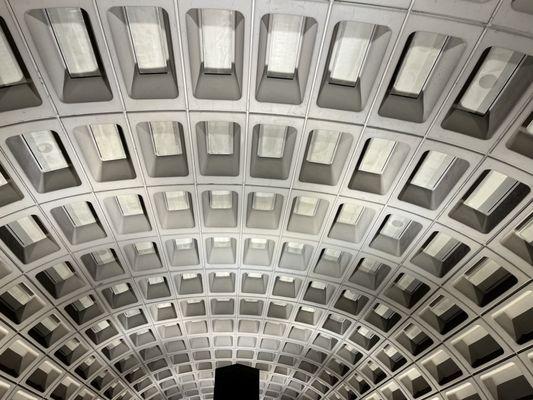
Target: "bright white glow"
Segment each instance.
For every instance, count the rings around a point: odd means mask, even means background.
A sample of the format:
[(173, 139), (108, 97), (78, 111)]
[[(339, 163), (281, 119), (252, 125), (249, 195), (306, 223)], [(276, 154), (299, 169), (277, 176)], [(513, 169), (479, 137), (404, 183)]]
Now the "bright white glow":
[(384, 171), (387, 165), (390, 160), (394, 150), (396, 148), (397, 142), (379, 138), (372, 138), (368, 144), (359, 167), (360, 171), (381, 175)]
[(447, 234), (442, 232), (438, 232), (427, 245), (423, 249), (424, 253), (436, 259), (441, 261), (445, 261), (455, 250), (461, 243)]
[(428, 32), (416, 32), (412, 38), (393, 86), (393, 91), (398, 94), (407, 96), (416, 97), (423, 91), (427, 81), (428, 81), (446, 42), (448, 37), (440, 34)]
[(266, 239), (256, 238), (251, 238), (249, 244), (249, 248), (259, 250), (263, 250), (267, 248), (267, 241)]
[(199, 9), (199, 23), (201, 55), (205, 73), (224, 74), (230, 74), (235, 60), (235, 11), (217, 9)]
[(287, 252), (287, 253), (299, 255), (303, 254), (304, 248), (304, 244), (300, 243), (292, 242), (287, 242), (285, 245), (285, 249)]
[(101, 161), (110, 161), (123, 159), (127, 158), (120, 133), (116, 124), (97, 124), (95, 125), (90, 125), (89, 128), (95, 143)]
[(260, 273), (255, 272), (251, 272), (246, 274), (248, 278), (255, 279), (262, 279), (263, 277), (264, 276)]
[(282, 158), (283, 156), (288, 127), (279, 125), (261, 124), (259, 128), (257, 155), (264, 158)]
[(147, 7), (138, 6), (134, 7), (124, 7), (130, 35), (131, 42), (136, 63), (140, 73), (166, 73), (169, 56), (168, 45), (165, 26), (163, 10), (159, 7)]
[(318, 206), (320, 200), (318, 198), (303, 196), (299, 196), (295, 198), (293, 213), (299, 215), (313, 217), (315, 216)]
[(352, 225), (356, 225), (358, 220), (362, 215), (364, 210), (364, 206), (356, 204), (350, 203), (343, 204), (340, 212), (337, 218), (337, 222), (340, 223)]
[(182, 274), (182, 279), (185, 280), (195, 279), (197, 276), (197, 274), (195, 273), (186, 273)]
[(285, 276), (281, 276), (277, 279), (279, 279), (279, 281), (287, 283), (292, 283), (294, 282), (294, 278)]
[(517, 68), (524, 55), (514, 51), (502, 48), (492, 47), (489, 51), (468, 87), (459, 101), (459, 105), (468, 111), (484, 115), (491, 107)]
[(455, 157), (450, 155), (435, 151), (430, 151), (426, 156), (410, 183), (417, 186), (431, 190), (435, 189), (449, 170), (455, 160)]
[(291, 79), (293, 79), (299, 63), (302, 42), (305, 17), (296, 15), (278, 14), (270, 14), (269, 19), (266, 58), (267, 76)]
[(131, 309), (124, 311), (124, 315), (128, 318), (130, 318), (141, 314), (141, 310), (137, 309), (133, 310)]
[(165, 281), (164, 277), (151, 277), (149, 278), (148, 279), (148, 285), (156, 285), (164, 283)]
[(306, 161), (321, 164), (331, 165), (334, 159), (335, 155), (341, 136), (340, 132), (320, 129), (312, 131), (310, 144), (307, 152)]
[(331, 57), (329, 65), (329, 78), (332, 83), (351, 86), (354, 86), (361, 74), (374, 30), (374, 25), (364, 23), (348, 21), (339, 22)]
[(74, 227), (79, 227), (89, 225), (97, 222), (90, 208), (88, 203), (84, 201), (72, 203), (63, 206)]
[(7, 290), (7, 293), (17, 301), (20, 305), (20, 306), (24, 306), (25, 305), (31, 301), (34, 295), (25, 284), (18, 284), (14, 286)]
[(141, 202), (139, 196), (135, 194), (122, 194), (115, 197), (118, 204), (120, 210), (123, 216), (129, 216), (140, 215), (144, 214)]
[(220, 278), (226, 278), (231, 276), (232, 275), (228, 272), (215, 272), (215, 277)]
[(181, 140), (178, 132), (176, 131), (174, 122), (169, 121), (155, 121), (149, 122), (149, 126), (151, 133), (152, 143), (154, 150), (154, 154), (157, 156), (169, 156), (180, 155), (183, 153)]
[(135, 252), (136, 250), (137, 255), (144, 255), (155, 254), (155, 250), (153, 242), (138, 242), (134, 244)]
[(408, 227), (411, 223), (411, 220), (409, 218), (397, 215), (390, 215), (385, 224), (380, 230), (380, 234), (394, 239), (399, 240)]
[(173, 191), (171, 192), (164, 192), (165, 203), (168, 211), (180, 211), (189, 209), (189, 199), (188, 192), (182, 191)]
[(40, 170), (44, 172), (48, 172), (68, 168), (68, 164), (59, 147), (54, 135), (51, 131), (37, 131), (39, 132), (24, 133), (22, 137), (34, 158)]
[(194, 244), (193, 239), (189, 238), (183, 238), (181, 239), (174, 239), (175, 248), (178, 250), (187, 250), (192, 249)]
[(104, 265), (113, 262), (115, 262), (115, 257), (113, 253), (110, 249), (100, 249), (102, 250), (97, 250), (91, 253), (92, 256), (97, 265)]
[(20, 67), (13, 51), (2, 28), (0, 28), (0, 87), (15, 85), (24, 81), (24, 75)]
[(310, 285), (313, 288), (319, 290), (324, 290), (326, 288), (326, 284), (322, 282), (314, 281), (312, 281)]
[(26, 247), (32, 244), (40, 241), (46, 239), (46, 235), (40, 227), (32, 216), (28, 216), (20, 219), (10, 223), (6, 225), (12, 233), (23, 247)]
[(532, 244), (533, 244), (533, 216), (531, 216), (528, 221), (525, 222), (516, 232), (517, 235), (523, 240), (527, 243)]
[(518, 183), (517, 181), (497, 171), (491, 170), (464, 201), (463, 204), (486, 215), (490, 215), (494, 210), (510, 193)]
[(325, 260), (333, 262), (339, 262), (342, 253), (340, 250), (329, 248), (325, 248), (321, 257)]
[(211, 155), (229, 155), (233, 154), (233, 123), (224, 121), (206, 121), (207, 139), (207, 152)]
[(128, 284), (124, 283), (119, 283), (111, 288), (112, 291), (114, 295), (118, 295), (129, 291), (129, 288)]
[(252, 199), (252, 209), (260, 211), (270, 211), (274, 210), (276, 193), (258, 192), (254, 192)]
[(71, 77), (80, 77), (100, 75), (97, 59), (93, 48), (83, 16), (81, 8), (72, 8), (50, 8), (46, 9), (46, 13), (50, 22), (52, 31), (55, 37), (60, 52), (68, 72)]
[(219, 190), (213, 190), (209, 192), (210, 208), (215, 209), (231, 209), (233, 204), (232, 193), (231, 191)]
[(227, 248), (231, 247), (231, 245), (232, 239), (228, 237), (214, 237), (213, 240), (213, 247), (218, 248)]
[(73, 272), (67, 263), (63, 262), (51, 267), (45, 271), (46, 275), (50, 278), (53, 283), (56, 284), (66, 280), (74, 276)]

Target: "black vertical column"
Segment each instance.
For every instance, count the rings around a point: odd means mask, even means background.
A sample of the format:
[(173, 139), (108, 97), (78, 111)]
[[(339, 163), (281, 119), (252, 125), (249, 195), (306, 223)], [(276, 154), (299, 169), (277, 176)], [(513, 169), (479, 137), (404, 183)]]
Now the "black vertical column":
[(234, 364), (226, 367), (217, 368), (215, 372), (215, 383), (214, 400), (259, 400), (259, 370), (254, 368), (238, 364)]

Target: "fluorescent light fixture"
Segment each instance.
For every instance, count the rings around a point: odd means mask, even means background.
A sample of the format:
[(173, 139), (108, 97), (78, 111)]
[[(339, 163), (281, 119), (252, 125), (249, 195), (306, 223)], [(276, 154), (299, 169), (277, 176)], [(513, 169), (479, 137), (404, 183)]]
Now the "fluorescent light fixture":
[(227, 248), (231, 247), (231, 238), (227, 237), (214, 237), (213, 240), (213, 247), (218, 248)]
[(225, 278), (230, 277), (231, 274), (228, 272), (215, 272), (215, 277), (220, 278)]
[(328, 130), (320, 130), (313, 130), (311, 134), (311, 139), (307, 154), (306, 161), (316, 163), (330, 165), (332, 165), (341, 136), (340, 132)]
[(255, 238), (251, 238), (249, 244), (250, 249), (263, 250), (267, 248), (267, 239)]
[(246, 274), (247, 277), (253, 279), (261, 279), (263, 278), (263, 274), (255, 272), (251, 272)]
[(58, 170), (68, 168), (69, 166), (56, 140), (52, 131), (39, 131), (22, 134), (22, 138), (30, 151), (39, 168), (43, 172), (49, 172)]
[(281, 276), (277, 279), (279, 279), (279, 281), (287, 283), (294, 283), (294, 279), (293, 277)]
[(531, 216), (519, 229), (515, 231), (517, 236), (518, 236), (527, 243), (532, 244), (533, 244), (533, 216)]
[(467, 280), (479, 289), (490, 289), (493, 285), (506, 277), (507, 273), (495, 260), (484, 257), (470, 272), (469, 270), (466, 276)]
[(48, 332), (49, 333), (53, 332), (59, 325), (59, 320), (54, 316), (50, 316), (40, 321), (40, 323)]
[(342, 253), (340, 250), (329, 248), (325, 248), (327, 249), (324, 249), (322, 254), (322, 258), (328, 261), (337, 262), (339, 262)]
[(336, 84), (350, 86), (354, 86), (359, 78), (365, 62), (367, 54), (369, 49), (375, 26), (371, 24), (349, 21), (341, 21), (338, 25), (337, 31), (328, 69), (329, 71), (329, 82)]
[(51, 267), (46, 270), (45, 269), (45, 273), (51, 281), (55, 284), (65, 281), (75, 275), (71, 268), (66, 262), (62, 262)]
[(416, 98), (423, 91), (440, 56), (444, 47), (448, 37), (445, 35), (428, 32), (416, 32), (413, 36), (399, 70), (393, 85), (393, 93)]
[(322, 282), (314, 281), (313, 280), (309, 286), (315, 289), (321, 290), (325, 290), (326, 288), (326, 284)]
[(292, 242), (288, 242), (285, 244), (285, 248), (287, 252), (287, 253), (299, 255), (303, 254), (304, 248), (304, 244), (300, 243)]
[(7, 227), (23, 247), (26, 247), (42, 240), (46, 239), (46, 235), (36, 221), (32, 216), (28, 216), (20, 219), (7, 224)]
[(275, 193), (259, 192), (254, 192), (252, 198), (252, 209), (260, 211), (270, 211), (274, 210), (276, 194)]
[(148, 242), (138, 242), (134, 244), (134, 247), (137, 255), (141, 256), (144, 255), (155, 254), (155, 248), (153, 242), (146, 241)]
[(499, 172), (491, 170), (489, 172), (463, 202), (463, 204), (486, 215), (490, 215), (494, 210), (511, 192), (518, 184), (517, 181)]
[(18, 84), (25, 80), (23, 72), (9, 43), (4, 30), (0, 26), (0, 87), (10, 86)]
[(278, 14), (270, 14), (269, 18), (267, 44), (266, 57), (267, 76), (272, 77), (290, 79), (294, 78), (299, 62), (305, 23), (305, 17), (296, 15)]
[(438, 232), (426, 246), (424, 247), (423, 252), (428, 255), (440, 261), (445, 261), (451, 254), (461, 243), (447, 234), (442, 232)]
[(182, 279), (185, 280), (195, 279), (197, 276), (197, 274), (195, 273), (186, 273), (182, 274)]
[(194, 244), (192, 238), (183, 238), (181, 239), (174, 239), (174, 244), (176, 249), (179, 250), (187, 250), (192, 249)]
[(169, 53), (163, 9), (159, 7), (139, 6), (133, 7), (129, 6), (124, 8), (131, 43), (136, 64), (138, 69), (141, 74), (148, 73), (166, 73), (169, 59)]
[(378, 234), (399, 240), (408, 227), (412, 222), (409, 218), (401, 216), (395, 215), (390, 215)]
[(66, 8), (48, 8), (45, 10), (60, 53), (68, 73), (73, 78), (92, 76), (98, 76), (100, 73), (96, 55), (84, 20), (83, 11), (79, 8), (64, 7)]
[(115, 196), (116, 201), (123, 216), (129, 216), (142, 215), (144, 214), (140, 198), (137, 194), (123, 194)]
[(133, 310), (131, 309), (124, 311), (124, 315), (128, 318), (135, 317), (133, 316), (141, 315), (141, 310), (137, 309)]
[(533, 118), (526, 127), (526, 131), (529, 135), (533, 135)]
[(418, 186), (427, 189), (434, 190), (442, 180), (453, 164), (456, 158), (453, 156), (436, 151), (429, 151), (412, 179), (411, 179), (410, 184)]
[(233, 204), (232, 193), (231, 191), (219, 190), (210, 190), (209, 195), (210, 209), (231, 209)]
[(148, 123), (151, 134), (153, 148), (155, 156), (174, 156), (183, 154), (181, 139), (179, 134), (176, 130), (175, 123), (170, 121), (153, 121)]
[(173, 191), (169, 192), (164, 192), (164, 197), (167, 211), (179, 211), (186, 210), (190, 208), (189, 201), (189, 197), (188, 192), (184, 191)]
[(380, 268), (381, 267), (381, 263), (379, 261), (367, 258), (364, 258), (360, 263), (357, 269), (359, 271), (365, 273), (376, 274)]
[(351, 203), (344, 203), (342, 206), (340, 211), (337, 217), (337, 222), (340, 223), (352, 225), (356, 225), (358, 220), (362, 215), (364, 210), (364, 206)]
[(156, 285), (164, 283), (165, 281), (164, 277), (160, 277), (160, 276), (158, 277), (152, 277), (148, 278), (148, 285)]
[(93, 327), (92, 328), (93, 332), (97, 333), (102, 331), (106, 329), (111, 326), (107, 320), (104, 320), (99, 322)]
[(72, 304), (76, 311), (80, 312), (89, 308), (95, 304), (94, 300), (89, 296), (85, 296), (80, 298)]
[(90, 125), (89, 128), (94, 141), (101, 161), (110, 161), (123, 159), (127, 158), (120, 133), (116, 124), (98, 124), (94, 125)]
[(384, 171), (387, 165), (390, 160), (394, 150), (397, 146), (397, 142), (380, 138), (372, 138), (367, 146), (359, 166), (360, 171), (381, 175)]
[(235, 12), (230, 10), (214, 9), (199, 9), (199, 26), (200, 36), (201, 60), (203, 67), (205, 73), (214, 74), (230, 74), (235, 60)]
[(119, 283), (111, 288), (112, 291), (114, 295), (118, 295), (129, 291), (129, 285), (126, 283)]
[(405, 274), (400, 277), (400, 279), (396, 282), (396, 286), (403, 291), (404, 291), (408, 293), (413, 293), (421, 284), (422, 283), (410, 275)]
[(263, 158), (274, 158), (278, 159), (283, 157), (288, 127), (279, 125), (261, 124), (259, 127), (257, 155)]
[(14, 286), (7, 290), (7, 293), (17, 301), (20, 305), (20, 306), (24, 306), (25, 305), (31, 301), (34, 295), (26, 285), (22, 284), (18, 284)]
[(115, 262), (115, 256), (111, 250), (109, 249), (100, 249), (102, 250), (97, 250), (91, 253), (92, 256), (97, 265), (104, 265), (110, 263)]
[(489, 110), (514, 73), (524, 56), (524, 54), (503, 48), (496, 47), (492, 47), (486, 55), (481, 65), (458, 103), (460, 107), (470, 112), (485, 115)]
[(234, 146), (233, 141), (234, 127), (232, 122), (220, 121), (206, 121), (207, 147), (207, 153), (211, 155), (229, 155), (233, 154), (233, 148)]
[(376, 307), (375, 305), (374, 312), (377, 314), (386, 319), (388, 319), (392, 317), (394, 313), (395, 312), (388, 307), (383, 304), (379, 303)]
[(79, 227), (89, 225), (97, 222), (90, 207), (88, 203), (84, 201), (77, 202), (68, 204), (63, 207), (74, 227)]
[(6, 176), (5, 177), (3, 173), (0, 169), (0, 187), (4, 186), (4, 185), (8, 184), (8, 182)]
[(298, 196), (295, 200), (293, 212), (298, 215), (311, 217), (315, 216), (318, 206), (320, 199), (313, 197), (302, 196)]

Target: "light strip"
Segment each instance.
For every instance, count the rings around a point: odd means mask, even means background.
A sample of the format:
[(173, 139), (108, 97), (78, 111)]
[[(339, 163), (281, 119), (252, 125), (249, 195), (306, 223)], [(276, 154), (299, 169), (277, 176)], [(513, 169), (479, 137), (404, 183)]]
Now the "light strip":
[(73, 78), (79, 77), (96, 76), (100, 75), (99, 67), (93, 46), (91, 42), (81, 8), (49, 8), (45, 10), (58, 47), (68, 73)]
[(40, 131), (36, 132), (26, 133), (21, 136), (34, 158), (39, 168), (43, 172), (49, 172), (68, 168), (69, 166), (52, 132), (50, 131)]
[(206, 124), (207, 146), (207, 153), (211, 155), (229, 155), (233, 154), (233, 146), (234, 148), (233, 139), (233, 123), (224, 121), (207, 121)]
[(517, 181), (497, 171), (491, 170), (464, 201), (463, 204), (486, 215), (490, 215), (492, 212), (510, 193), (514, 189), (518, 183)]
[(135, 194), (124, 194), (122, 195), (117, 195), (115, 198), (121, 212), (123, 216), (127, 216), (142, 215), (144, 214), (141, 202), (139, 196)]
[(141, 6), (129, 7), (124, 7), (133, 52), (138, 69), (141, 74), (148, 73), (163, 73), (167, 72), (169, 57), (169, 51), (165, 25), (163, 11), (160, 7), (145, 7)]
[(305, 17), (296, 15), (278, 14), (270, 14), (269, 18), (266, 57), (267, 76), (272, 77), (289, 79), (293, 79), (297, 70), (300, 57), (302, 42)]
[(64, 206), (66, 212), (74, 227), (79, 227), (88, 225), (96, 223), (96, 220), (87, 202), (83, 201), (68, 204)]
[(471, 82), (459, 101), (459, 106), (467, 111), (483, 115), (485, 115), (490, 109), (503, 89), (518, 67), (521, 61), (525, 56), (521, 53), (502, 48), (492, 47), (487, 54)]
[(440, 56), (448, 37), (440, 34), (428, 32), (416, 32), (413, 37), (393, 85), (393, 91), (395, 94), (417, 98), (423, 90), (430, 77), (433, 70)]
[(203, 64), (204, 72), (211, 74), (230, 74), (235, 60), (235, 12), (230, 10), (214, 9), (199, 9), (199, 16), (200, 43), (201, 53), (201, 60)]
[(456, 158), (450, 155), (435, 151), (429, 151), (412, 179), (411, 178), (410, 184), (431, 190), (434, 190), (445, 176), (453, 164)]
[(371, 24), (349, 21), (339, 22), (331, 57), (329, 65), (329, 79), (331, 83), (349, 86), (354, 86), (359, 78), (363, 69), (375, 26)]
[(14, 53), (9, 43), (4, 30), (0, 26), (0, 87), (12, 86), (21, 83), (25, 81), (24, 75), (21, 69)]
[(342, 134), (336, 131), (318, 129), (312, 131), (310, 144), (307, 153), (306, 161), (316, 163), (328, 165), (332, 165), (338, 146)]
[(379, 138), (372, 138), (368, 144), (359, 167), (360, 171), (381, 175), (384, 171), (397, 145), (397, 142)]
[(152, 143), (155, 156), (169, 156), (180, 155), (183, 153), (180, 135), (176, 132), (174, 123), (170, 121), (154, 121), (149, 123), (149, 127), (151, 134)]
[(258, 141), (257, 156), (265, 158), (274, 158), (278, 159), (283, 157), (288, 127), (279, 125), (261, 124), (259, 128)]
[(31, 245), (40, 241), (46, 239), (46, 235), (40, 227), (32, 216), (28, 216), (12, 222), (6, 225), (15, 237), (20, 244), (24, 247)]
[(99, 124), (95, 125), (90, 125), (89, 127), (98, 152), (99, 157), (101, 161), (111, 161), (115, 160), (126, 159), (127, 157), (117, 125), (113, 124)]

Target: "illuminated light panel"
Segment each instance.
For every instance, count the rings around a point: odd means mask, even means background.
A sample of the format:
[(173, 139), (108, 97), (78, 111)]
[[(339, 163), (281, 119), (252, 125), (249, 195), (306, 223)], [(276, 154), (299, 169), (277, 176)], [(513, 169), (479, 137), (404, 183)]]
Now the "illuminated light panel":
[(127, 157), (119, 130), (117, 125), (113, 124), (99, 124), (95, 125), (90, 125), (89, 128), (97, 149), (99, 157), (101, 161), (109, 161), (126, 159)]
[(252, 209), (260, 211), (270, 211), (274, 210), (276, 193), (258, 192), (254, 192), (252, 198)]
[(0, 187), (1, 187), (5, 185), (9, 183), (8, 182), (6, 175), (5, 177), (4, 174), (0, 169)]
[(533, 244), (533, 216), (528, 219), (516, 232), (517, 236), (518, 236), (527, 243), (532, 244)]
[(137, 255), (144, 255), (155, 254), (155, 248), (153, 242), (138, 242), (134, 244), (134, 247)]
[(338, 262), (340, 258), (342, 253), (341, 251), (336, 249), (327, 248), (323, 250), (322, 258), (328, 261), (337, 262)]
[(129, 285), (125, 283), (119, 283), (111, 288), (112, 291), (114, 295), (119, 295), (125, 293), (129, 291)]
[(74, 227), (79, 227), (89, 225), (97, 222), (90, 207), (88, 203), (84, 201), (80, 201), (82, 202), (77, 202), (68, 204), (64, 206), (64, 209), (72, 223)]
[(232, 193), (231, 191), (219, 190), (213, 190), (209, 192), (210, 208), (215, 209), (231, 209), (233, 204)]
[(340, 21), (338, 27), (330, 61), (328, 68), (329, 72), (329, 82), (336, 84), (350, 86), (354, 86), (359, 78), (364, 65), (374, 31), (375, 25), (350, 21)]
[(83, 297), (82, 297), (77, 300), (72, 304), (76, 311), (80, 312), (87, 309), (91, 307), (95, 304), (94, 300), (89, 296), (85, 296)]
[(116, 201), (123, 216), (128, 216), (143, 215), (144, 213), (141, 201), (138, 195), (134, 194), (124, 194), (115, 196)]
[(102, 250), (97, 250), (91, 253), (92, 256), (97, 265), (104, 265), (110, 263), (115, 262), (115, 257), (113, 253), (110, 249), (100, 249)]
[(338, 131), (322, 130), (320, 129), (312, 131), (310, 144), (307, 152), (306, 161), (316, 163), (328, 165), (332, 164), (338, 147), (341, 135)]
[(22, 138), (29, 149), (39, 168), (43, 172), (49, 172), (67, 168), (70, 167), (64, 156), (56, 140), (52, 131), (38, 131), (29, 133), (22, 134)]
[(166, 208), (169, 211), (179, 211), (186, 210), (190, 208), (189, 201), (189, 197), (188, 192), (184, 191), (173, 191), (171, 192), (164, 192), (164, 196), (165, 200)]
[(318, 198), (302, 196), (296, 197), (293, 212), (298, 215), (311, 217), (315, 216), (318, 206), (320, 200)]
[(165, 282), (165, 279), (162, 277), (152, 277), (148, 278), (148, 285), (156, 285), (161, 284)]
[(163, 10), (158, 7), (129, 6), (124, 8), (132, 48), (138, 70), (141, 74), (150, 73), (163, 73), (167, 72), (169, 57), (169, 51), (166, 31)]
[(100, 74), (97, 58), (85, 23), (83, 14), (81, 8), (48, 8), (45, 10), (53, 33), (66, 68), (69, 74), (72, 78), (76, 78), (101, 75)]
[(430, 151), (426, 156), (412, 179), (411, 179), (410, 184), (431, 190), (434, 190), (442, 180), (453, 164), (456, 158), (450, 155), (435, 151)]
[(403, 234), (407, 229), (412, 222), (409, 218), (395, 215), (391, 215), (381, 229), (379, 233), (382, 235), (395, 239), (400, 239)]
[(231, 247), (231, 238), (227, 237), (214, 237), (213, 240), (213, 246), (216, 248), (227, 248)]
[(463, 202), (463, 204), (486, 215), (490, 215), (495, 208), (508, 196), (518, 183), (517, 181), (497, 171), (491, 170), (483, 179)]
[(32, 216), (28, 216), (7, 224), (7, 227), (16, 238), (23, 247), (26, 247), (30, 245), (38, 242), (42, 240), (46, 239), (46, 235), (38, 224)]
[(0, 28), (0, 87), (12, 86), (24, 82), (25, 78), (22, 70), (4, 32), (1, 26)]
[(26, 285), (22, 284), (17, 284), (6, 291), (12, 297), (22, 306), (28, 304), (32, 299), (34, 295)]
[(364, 210), (364, 206), (350, 203), (346, 203), (342, 205), (342, 206), (337, 218), (337, 222), (340, 223), (352, 225), (356, 225), (358, 220), (362, 215)]
[(397, 142), (379, 138), (372, 138), (369, 143), (365, 151), (359, 166), (360, 171), (381, 175), (384, 171), (397, 145)]
[(533, 135), (533, 118), (526, 127), (526, 131), (529, 135)]
[(52, 282), (56, 284), (67, 280), (75, 275), (74, 273), (67, 263), (64, 262), (57, 264), (46, 270), (45, 269), (45, 274), (49, 277)]
[(300, 243), (292, 242), (288, 242), (285, 244), (285, 248), (288, 253), (299, 255), (303, 254), (304, 246), (304, 244)]
[(305, 21), (305, 17), (296, 15), (278, 14), (271, 14), (269, 18), (266, 57), (267, 76), (272, 77), (289, 79), (293, 79), (296, 73), (300, 57)]
[(278, 159), (283, 157), (288, 127), (278, 125), (262, 124), (259, 128), (257, 155), (263, 158), (276, 158)]
[(440, 56), (448, 38), (446, 35), (428, 32), (415, 32), (393, 85), (393, 93), (401, 95), (416, 98), (423, 91)]
[(178, 250), (188, 250), (193, 248), (194, 244), (193, 239), (189, 238), (183, 238), (181, 239), (174, 239), (175, 248)]
[(487, 113), (518, 67), (521, 61), (524, 57), (524, 54), (503, 48), (492, 47), (487, 54), (477, 72), (459, 101), (459, 106), (467, 111), (483, 115)]
[(461, 243), (447, 234), (442, 232), (438, 232), (426, 246), (424, 247), (423, 252), (432, 257), (438, 260), (442, 261), (446, 260), (448, 256), (452, 254), (452, 253)]
[(267, 239), (255, 238), (251, 238), (249, 243), (249, 247), (253, 249), (262, 250), (266, 249), (267, 247)]
[(206, 121), (207, 139), (207, 152), (211, 155), (229, 155), (233, 154), (233, 146), (234, 148), (233, 139), (233, 123), (224, 121)]
[(149, 127), (155, 156), (174, 156), (183, 154), (181, 139), (179, 133), (176, 131), (174, 122), (169, 121), (153, 121), (149, 123)]
[(230, 74), (235, 60), (235, 12), (230, 10), (214, 9), (199, 9), (199, 16), (200, 43), (201, 55), (201, 60), (203, 67), (205, 73), (214, 74)]

